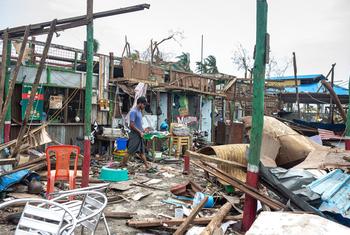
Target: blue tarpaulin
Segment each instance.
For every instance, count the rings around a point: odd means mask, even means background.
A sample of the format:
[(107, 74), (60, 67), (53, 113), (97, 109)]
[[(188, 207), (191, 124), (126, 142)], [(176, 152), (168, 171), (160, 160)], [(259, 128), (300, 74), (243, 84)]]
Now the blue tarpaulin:
[(17, 183), (23, 182), (24, 180), (28, 180), (29, 183), (33, 178), (36, 178), (39, 182), (40, 178), (40, 177), (37, 173), (29, 171), (30, 170), (21, 170), (7, 175), (1, 176), (0, 177), (0, 192), (4, 191), (11, 186)]

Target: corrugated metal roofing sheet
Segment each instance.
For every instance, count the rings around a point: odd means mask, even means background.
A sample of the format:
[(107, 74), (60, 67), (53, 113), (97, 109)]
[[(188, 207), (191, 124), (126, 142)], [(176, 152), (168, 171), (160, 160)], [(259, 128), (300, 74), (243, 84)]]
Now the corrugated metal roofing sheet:
[(319, 208), (322, 211), (327, 211), (333, 213), (340, 214), (344, 217), (350, 219), (350, 175), (345, 173), (341, 169), (337, 169), (333, 171), (313, 182), (307, 186), (310, 190), (320, 195), (323, 202)]
[[(314, 74), (310, 75), (298, 75), (297, 78), (299, 80), (313, 80), (317, 79), (321, 80), (322, 79), (327, 79), (321, 74)], [(295, 79), (294, 76), (283, 76), (281, 77), (272, 77), (265, 79), (268, 80), (293, 80)]]
[[(298, 88), (299, 92), (302, 93), (317, 93), (315, 92), (323, 93), (325, 90), (324, 86), (320, 88), (322, 89), (318, 89), (321, 87), (319, 86), (323, 86), (322, 83), (318, 82), (319, 83), (303, 84), (299, 85)], [(337, 85), (334, 85), (333, 88), (336, 94), (339, 95), (348, 95), (349, 93), (348, 89), (341, 87)], [(295, 88), (293, 87), (286, 87), (284, 90), (284, 92), (289, 93), (295, 93)], [(328, 91), (327, 92), (328, 94)]]

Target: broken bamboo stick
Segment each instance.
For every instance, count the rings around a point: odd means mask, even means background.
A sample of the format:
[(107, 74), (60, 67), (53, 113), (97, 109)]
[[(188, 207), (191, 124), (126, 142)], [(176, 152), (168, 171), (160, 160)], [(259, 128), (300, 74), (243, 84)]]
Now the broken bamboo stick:
[(206, 196), (191, 212), (190, 214), (178, 228), (175, 232), (174, 235), (180, 235), (184, 234), (190, 224), (192, 223), (196, 216), (199, 212), (204, 206), (208, 199), (208, 196)]
[[(170, 219), (172, 220), (167, 219), (163, 220), (155, 219), (151, 219), (149, 220), (145, 220), (141, 221), (131, 220), (127, 221), (127, 225), (131, 227), (138, 228), (147, 228), (163, 226), (176, 226), (181, 224), (186, 220), (184, 219)], [(207, 225), (214, 217), (210, 216), (212, 217), (208, 217), (196, 218), (192, 221), (192, 224), (201, 225)], [(227, 216), (222, 220), (225, 221), (236, 220), (240, 220), (242, 219), (242, 215), (238, 215), (234, 216)]]
[(220, 209), (214, 216), (214, 217), (202, 232), (200, 235), (210, 235), (214, 233), (214, 231), (221, 229), (221, 224), (224, 218), (228, 213), (231, 210), (232, 206), (230, 202), (228, 202), (224, 204)]

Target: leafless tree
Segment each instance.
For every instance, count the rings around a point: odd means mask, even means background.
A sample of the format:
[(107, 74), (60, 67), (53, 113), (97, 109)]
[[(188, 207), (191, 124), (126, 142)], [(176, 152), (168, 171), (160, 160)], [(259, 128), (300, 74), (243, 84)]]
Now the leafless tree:
[(245, 48), (244, 48), (242, 44), (239, 44), (234, 52), (234, 54), (232, 58), (234, 64), (237, 68), (239, 70), (237, 71), (244, 70), (244, 78), (248, 78), (248, 72), (250, 72), (251, 73), (253, 68), (254, 62), (250, 52)]

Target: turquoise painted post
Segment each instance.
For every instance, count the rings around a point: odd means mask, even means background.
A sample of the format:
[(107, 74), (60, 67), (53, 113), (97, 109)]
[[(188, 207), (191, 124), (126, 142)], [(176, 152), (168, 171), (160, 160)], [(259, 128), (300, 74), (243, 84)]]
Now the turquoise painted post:
[[(252, 187), (257, 188), (261, 148), (264, 117), (264, 89), (265, 75), (266, 53), (269, 53), (266, 50), (267, 22), (267, 12), (268, 8), (266, 0), (257, 0), (257, 15), (256, 44), (255, 60), (253, 72), (253, 96), (252, 119), (252, 126), (248, 159), (246, 183)], [(256, 215), (257, 201), (252, 197), (246, 194), (245, 193), (244, 211), (243, 215), (242, 228), (243, 231), (247, 231), (255, 220)]]

